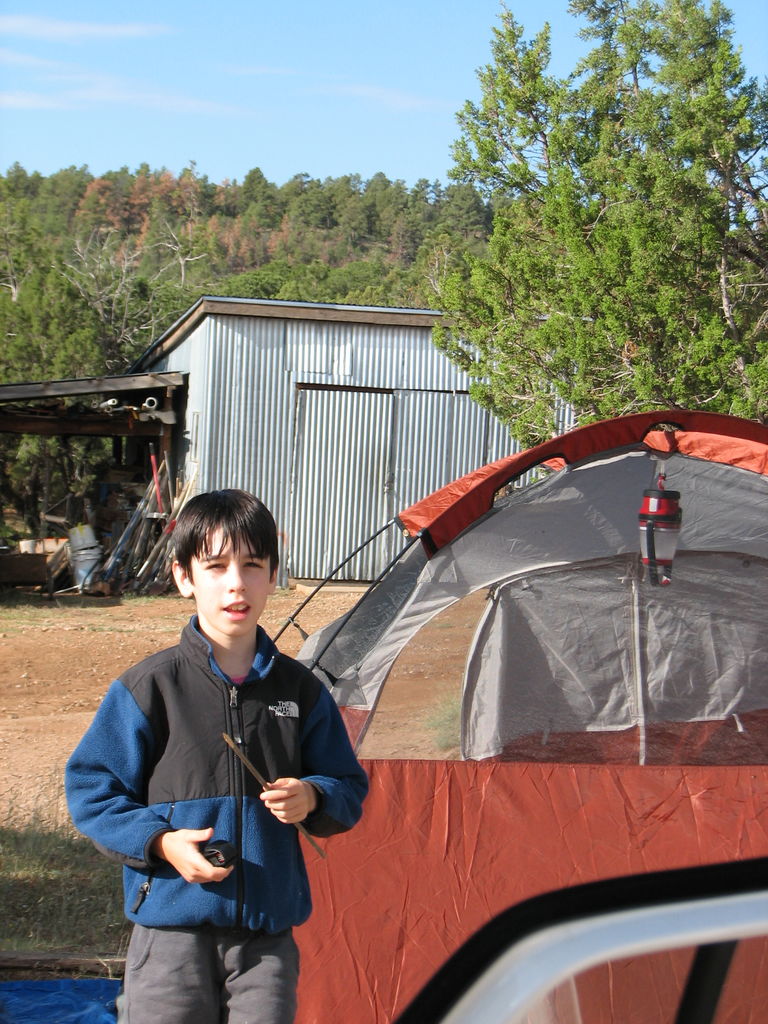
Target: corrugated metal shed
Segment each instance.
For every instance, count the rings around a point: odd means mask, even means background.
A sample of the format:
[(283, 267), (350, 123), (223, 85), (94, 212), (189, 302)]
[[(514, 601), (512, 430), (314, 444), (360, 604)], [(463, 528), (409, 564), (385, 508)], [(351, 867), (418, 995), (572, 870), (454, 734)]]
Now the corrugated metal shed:
[[(196, 491), (238, 486), (255, 492), (271, 509), (284, 536), (283, 577), (320, 578), (332, 571), (346, 556), (400, 510), (459, 475), (518, 449), (507, 430), (468, 397), (469, 379), (432, 345), (431, 332), (440, 314), (427, 310), (407, 310), (203, 297), (141, 357), (135, 368), (181, 372), (188, 375), (187, 415), (174, 444), (174, 464), (186, 479), (196, 471)], [(338, 579), (372, 579), (391, 559), (397, 539), (384, 536), (346, 565)]]

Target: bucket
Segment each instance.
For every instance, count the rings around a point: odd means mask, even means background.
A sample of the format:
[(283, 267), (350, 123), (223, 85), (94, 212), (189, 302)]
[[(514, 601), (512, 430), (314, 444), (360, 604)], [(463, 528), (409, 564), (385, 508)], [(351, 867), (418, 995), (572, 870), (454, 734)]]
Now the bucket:
[(26, 539), (19, 541), (19, 551), (23, 554), (32, 554), (36, 553), (37, 541)]
[(79, 524), (69, 530), (69, 539), (72, 551), (97, 547), (99, 546), (94, 532), (91, 526), (87, 524)]
[(80, 524), (69, 530), (70, 558), (75, 584), (81, 592), (90, 576), (100, 563), (102, 554), (102, 548), (97, 542), (93, 529), (87, 524)]
[(75, 584), (81, 591), (88, 580), (92, 573), (99, 565), (101, 560), (102, 550), (101, 546), (97, 545), (94, 547), (71, 551), (71, 561)]

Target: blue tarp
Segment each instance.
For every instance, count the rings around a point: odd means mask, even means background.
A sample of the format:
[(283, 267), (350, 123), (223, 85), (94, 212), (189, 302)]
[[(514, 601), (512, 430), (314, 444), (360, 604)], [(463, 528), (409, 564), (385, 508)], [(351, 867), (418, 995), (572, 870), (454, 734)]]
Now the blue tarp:
[(118, 980), (100, 979), (58, 979), (38, 981), (14, 981), (0, 982), (0, 1024), (116, 1024), (115, 1000), (122, 983)]

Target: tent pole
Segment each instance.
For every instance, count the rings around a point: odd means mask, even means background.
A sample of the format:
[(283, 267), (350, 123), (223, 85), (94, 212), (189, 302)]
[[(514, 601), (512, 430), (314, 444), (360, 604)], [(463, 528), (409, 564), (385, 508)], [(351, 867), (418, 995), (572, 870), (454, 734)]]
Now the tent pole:
[(318, 583), (304, 600), (285, 621), (273, 638), (276, 642), (289, 625), (293, 624), (302, 635), (305, 640), (308, 636), (295, 620), (296, 616), (302, 611), (322, 588), (332, 580), (337, 573), (361, 551), (366, 547), (382, 533), (394, 524), (395, 520), (391, 519), (378, 529), (355, 549), (322, 580)]
[(345, 625), (375, 588), (405, 554), (420, 538), (417, 536), (410, 539), (403, 549), (388, 564), (364, 592), (359, 599), (346, 615), (342, 617), (336, 630), (332, 632), (322, 649), (318, 652), (309, 666), (310, 670), (315, 668)]
[(644, 675), (644, 667), (640, 637), (641, 630), (640, 613), (641, 615), (639, 579), (637, 573), (633, 573), (631, 578), (632, 594), (632, 618), (635, 697), (638, 720), (639, 740), (638, 763), (643, 766), (646, 762), (646, 717), (644, 699), (645, 682)]

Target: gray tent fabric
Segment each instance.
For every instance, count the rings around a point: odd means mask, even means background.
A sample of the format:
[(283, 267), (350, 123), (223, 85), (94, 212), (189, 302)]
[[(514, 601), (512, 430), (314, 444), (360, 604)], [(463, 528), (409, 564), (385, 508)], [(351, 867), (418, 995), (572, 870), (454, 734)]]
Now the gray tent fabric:
[[(426, 561), (410, 550), (401, 574), (396, 567), (381, 598), (374, 643), (359, 642), (365, 631), (365, 603), (349, 617), (315, 669), (335, 665), (329, 682), (339, 704), (375, 709), (380, 691), (398, 654), (428, 621), (467, 595), (484, 589), (490, 598), (469, 652), (463, 689), (461, 753), (467, 759), (514, 756), (516, 743), (523, 755), (568, 760), (588, 734), (628, 734), (630, 755), (638, 764), (671, 756), (659, 747), (680, 742), (680, 731), (667, 723), (727, 723), (729, 740), (744, 737), (753, 726), (744, 716), (768, 710), (768, 648), (765, 624), (768, 590), (768, 475), (732, 465), (637, 444), (586, 457), (506, 496)], [(683, 521), (670, 587), (654, 587), (649, 584), (639, 557), (638, 513), (644, 489), (655, 486), (661, 473), (668, 489), (680, 491)], [(321, 643), (313, 636), (299, 655), (312, 665)], [(762, 736), (750, 756), (768, 760)], [(334, 627), (328, 627), (322, 643), (327, 646)]]
[(557, 739), (562, 733), (636, 729), (635, 746), (638, 764), (647, 761), (646, 731), (649, 723), (721, 721), (732, 717), (735, 743), (743, 727), (739, 716), (768, 706), (768, 646), (765, 642), (765, 610), (768, 606), (768, 563), (739, 555), (687, 553), (676, 559), (674, 585), (650, 589), (639, 579), (634, 561), (626, 558), (526, 576), (496, 587), (468, 659), (462, 706), (462, 755), (472, 759), (500, 756), (515, 739), (534, 736), (553, 758), (567, 756), (570, 743)]

